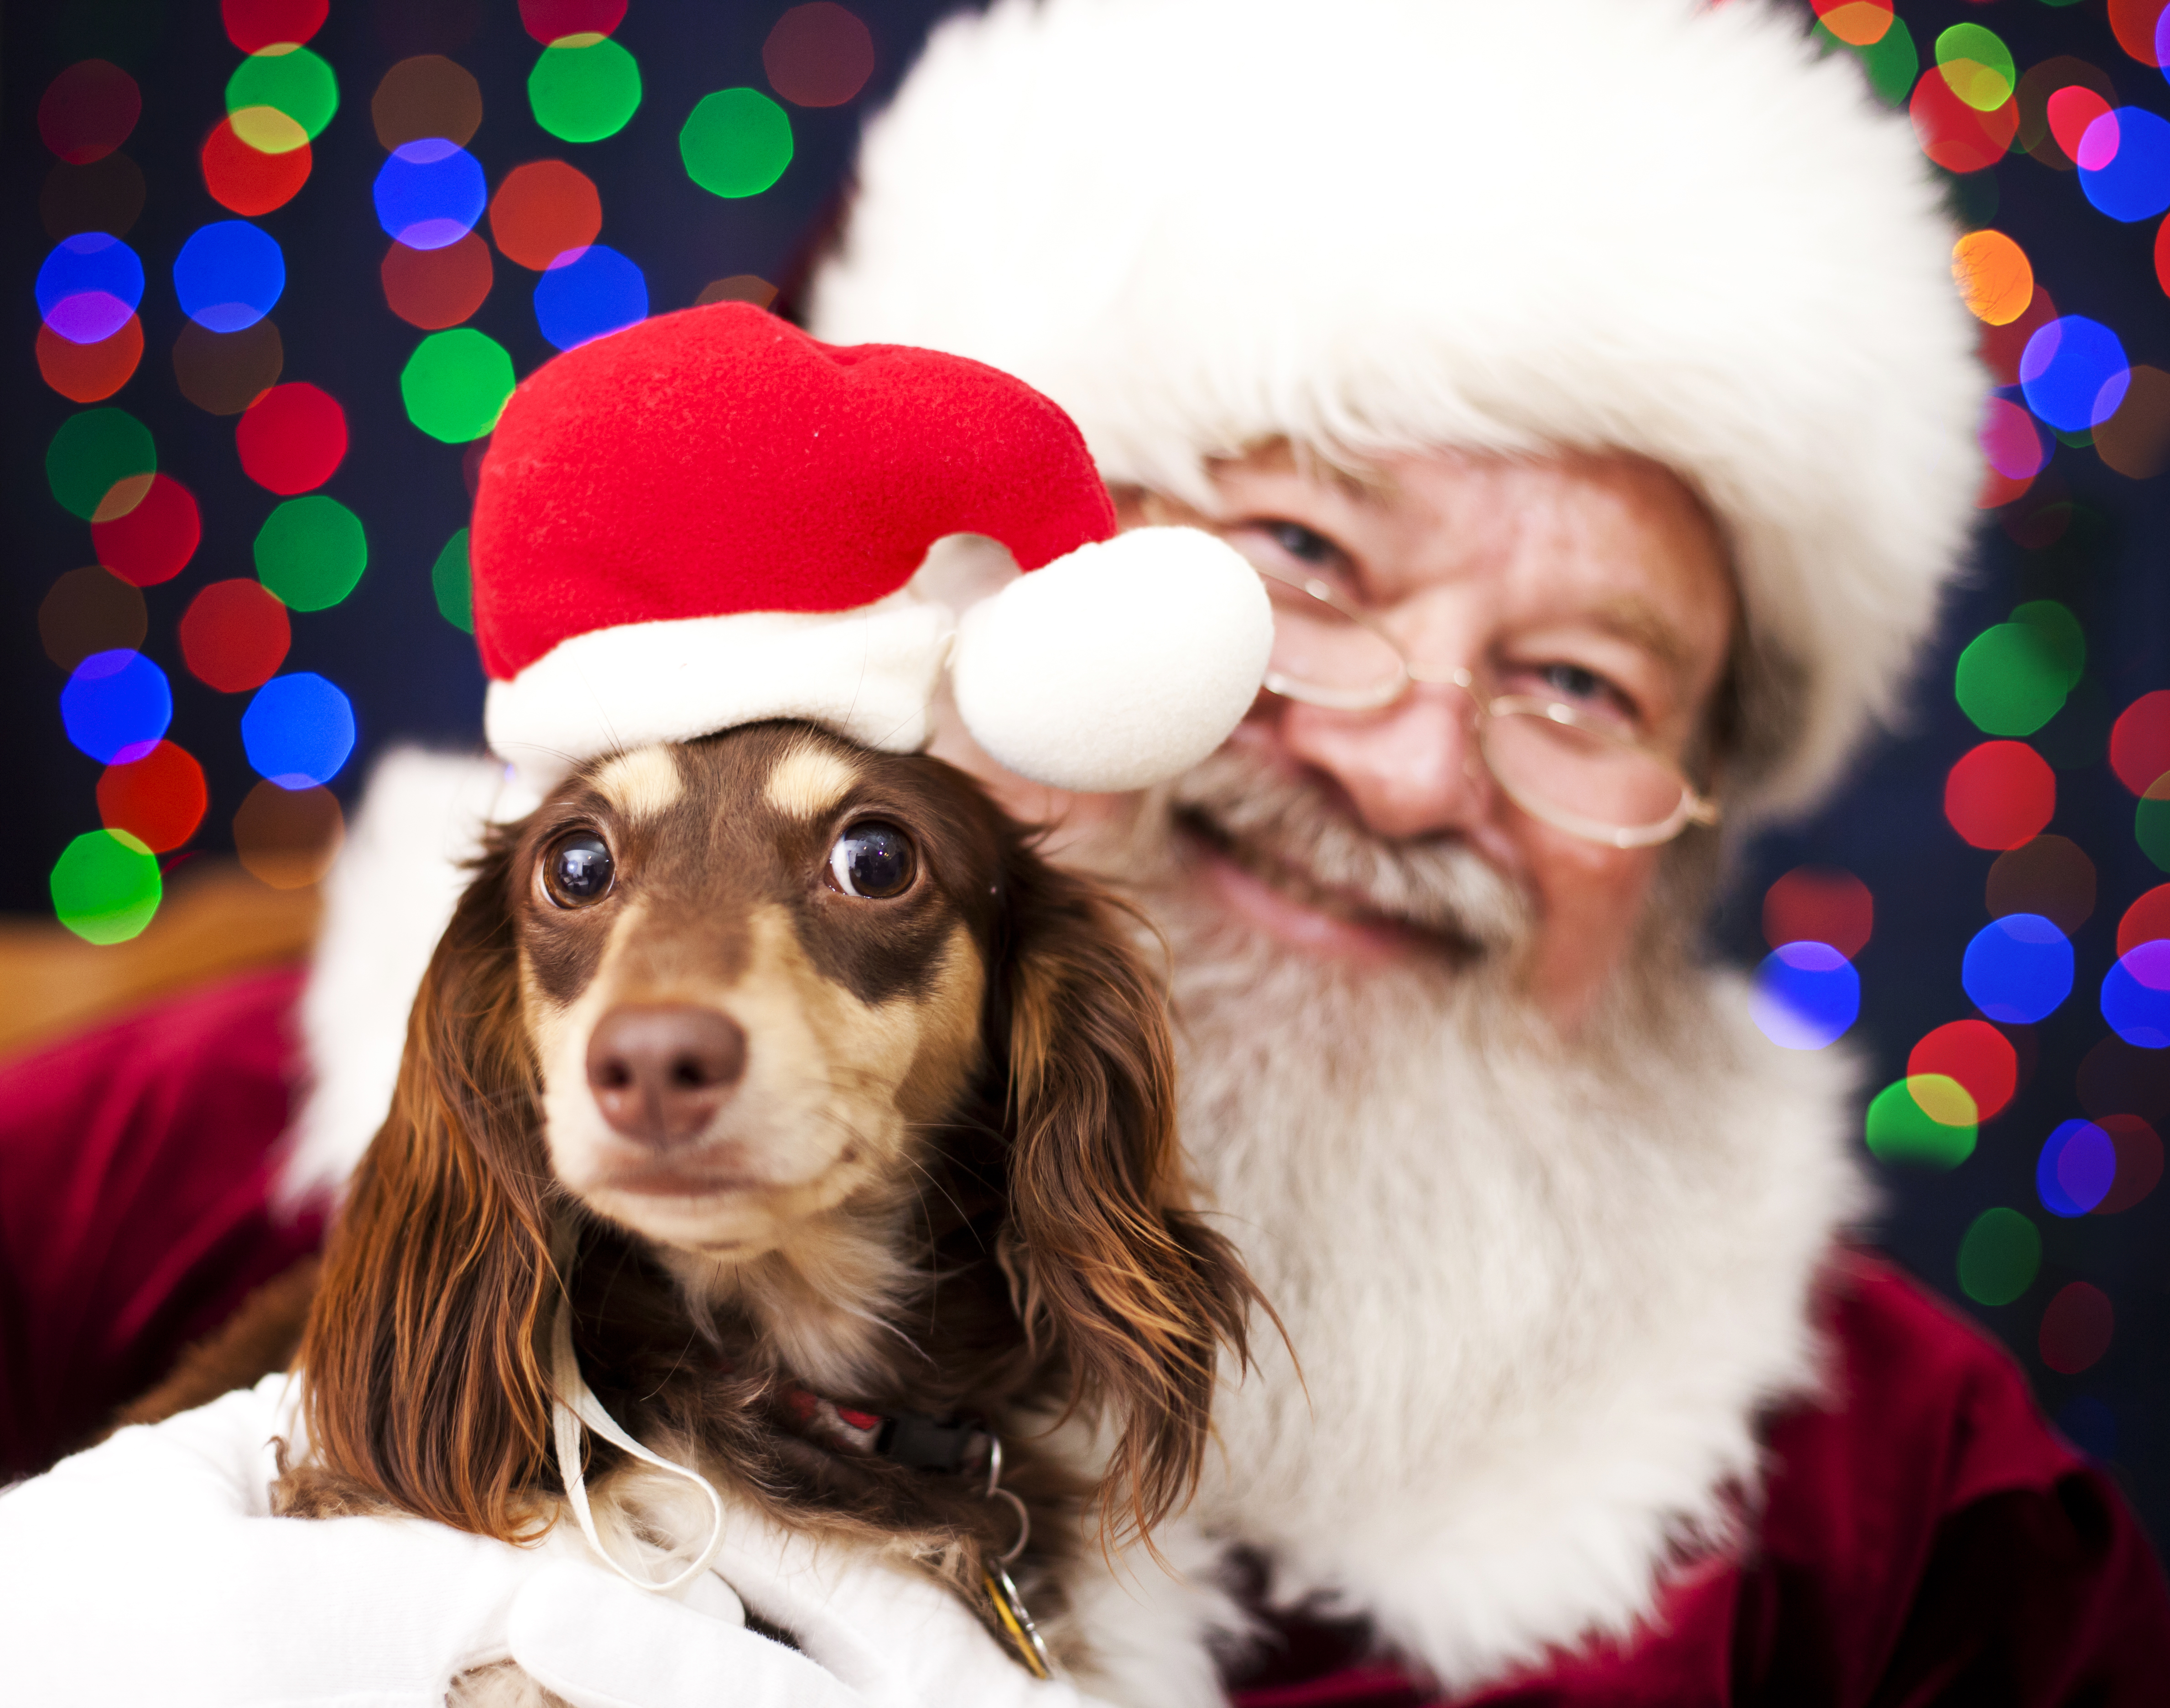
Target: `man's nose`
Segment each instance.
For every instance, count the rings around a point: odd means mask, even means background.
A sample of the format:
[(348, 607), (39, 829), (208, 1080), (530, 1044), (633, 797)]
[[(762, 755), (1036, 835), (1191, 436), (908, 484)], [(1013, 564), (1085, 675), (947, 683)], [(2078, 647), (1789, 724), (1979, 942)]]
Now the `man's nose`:
[(625, 1137), (660, 1148), (682, 1143), (698, 1136), (745, 1073), (747, 1049), (746, 1036), (740, 1024), (714, 1009), (689, 1004), (616, 1007), (601, 1017), (591, 1035), (586, 1057), (587, 1079), (598, 1108), (610, 1126)]
[(1392, 706), (1376, 713), (1355, 714), (1287, 700), (1279, 709), (1277, 737), (1288, 755), (1331, 776), (1342, 787), (1366, 827), (1379, 836), (1404, 838), (1472, 827), (1493, 812), (1497, 793), (1476, 747), (1474, 706), (1463, 691), (1446, 684), (1418, 684)]

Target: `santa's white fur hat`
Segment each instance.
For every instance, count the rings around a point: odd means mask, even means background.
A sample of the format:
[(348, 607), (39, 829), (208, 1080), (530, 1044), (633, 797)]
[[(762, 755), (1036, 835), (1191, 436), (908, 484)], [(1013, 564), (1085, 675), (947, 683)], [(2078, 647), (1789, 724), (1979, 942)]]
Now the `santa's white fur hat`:
[(1021, 376), (1071, 413), (1109, 479), (1202, 498), (1205, 461), (1284, 436), (1341, 460), (1442, 445), (1516, 453), (1550, 446), (1628, 450), (1669, 465), (1700, 493), (1727, 535), (1746, 609), (1741, 728), (1724, 795), (1733, 823), (1814, 805), (1873, 720), (1889, 719), (1966, 543), (1981, 470), (1973, 432), (1986, 383), (1949, 269), (1953, 232), (1905, 118), (1879, 107), (1849, 55), (1820, 57), (1800, 13), (1754, 0), (1002, 0), (940, 27), (890, 109), (869, 126), (842, 248), (815, 282), (811, 329), (833, 340), (895, 340), (969, 355)]

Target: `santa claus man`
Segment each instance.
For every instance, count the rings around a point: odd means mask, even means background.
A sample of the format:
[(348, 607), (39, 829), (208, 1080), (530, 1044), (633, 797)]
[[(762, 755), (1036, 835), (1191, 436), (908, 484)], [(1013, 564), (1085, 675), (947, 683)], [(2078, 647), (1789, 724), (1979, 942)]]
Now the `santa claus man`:
[[(1252, 560), (1277, 607), (1268, 692), (1212, 759), (1144, 796), (1062, 798), (1009, 777), (953, 727), (935, 745), (1060, 826), (1065, 856), (1128, 882), (1171, 944), (1189, 1147), (1289, 1336), (1218, 1402), (1219, 1443), (1196, 1505), (1162, 1541), (1173, 1575), (1124, 1583), (1136, 1700), (1195, 1689), (1151, 1672), (1170, 1630), (1217, 1632), (1227, 1686), (1253, 1704), (2146, 1701), (2170, 1673), (2170, 1598), (2120, 1497), (2041, 1422), (2017, 1369), (1982, 1336), (1849, 1243), (1871, 1206), (1852, 1155), (1848, 1061), (1778, 1051), (1749, 1024), (1742, 982), (1703, 961), (1699, 932), (1729, 844), (1826, 796), (1867, 731), (1893, 713), (1968, 538), (1983, 379), (1950, 278), (1951, 230), (1905, 122), (1879, 110), (1850, 60), (1819, 58), (1793, 13), (1747, 0), (1704, 11), (1675, 0), (1357, 0), (1334, 8), (1248, 0), (1011, 0), (945, 26), (866, 142), (856, 203), (809, 297), (818, 336), (927, 345), (1013, 371), (1073, 414), (1130, 519), (1209, 527)], [(674, 1607), (628, 1603), (609, 1645), (560, 1611), (606, 1592), (418, 1524), (400, 1539), (417, 1678), (514, 1605), (511, 1652), (575, 1700), (675, 1704), (753, 1677), (744, 1652)], [(997, 1700), (902, 1662), (936, 1615), (857, 1586), (835, 1603), (861, 1700)], [(291, 1699), (361, 1684), (395, 1621), (371, 1627)], [(320, 1621), (303, 1563), (273, 1603), (283, 1631)], [(931, 569), (956, 600), (1002, 578), (997, 557)], [(759, 1677), (768, 1700), (815, 1700), (811, 1671)]]

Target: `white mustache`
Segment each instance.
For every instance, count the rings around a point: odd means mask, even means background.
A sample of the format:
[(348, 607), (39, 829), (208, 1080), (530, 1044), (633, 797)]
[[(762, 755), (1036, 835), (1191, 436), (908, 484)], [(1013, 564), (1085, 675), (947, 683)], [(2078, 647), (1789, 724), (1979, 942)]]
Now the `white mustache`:
[(1357, 827), (1319, 787), (1226, 747), (1166, 787), (1168, 811), (1197, 824), (1263, 878), (1286, 889), (1291, 878), (1330, 909), (1356, 904), (1361, 910), (1454, 940), (1468, 951), (1493, 956), (1522, 945), (1534, 926), (1534, 912), (1526, 894), (1459, 838), (1395, 842)]

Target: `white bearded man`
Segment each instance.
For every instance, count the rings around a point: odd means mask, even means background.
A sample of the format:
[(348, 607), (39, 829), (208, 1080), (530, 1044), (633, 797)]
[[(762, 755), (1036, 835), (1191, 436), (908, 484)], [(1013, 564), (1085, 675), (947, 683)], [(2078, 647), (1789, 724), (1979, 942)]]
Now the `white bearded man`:
[[(1107, 1578), (1095, 1622), (1127, 1643), (1093, 1689), (1132, 1708), (1238, 1699), (1253, 1704), (2146, 1702), (2170, 1674), (2170, 1597), (2120, 1497), (2040, 1422), (2017, 1369), (1976, 1333), (1848, 1242), (1874, 1207), (1852, 1157), (1848, 1060), (1778, 1051), (1750, 1025), (1742, 981), (1704, 963), (1700, 932), (1732, 839), (1825, 799), (1868, 730), (1892, 717), (1964, 549), (1979, 469), (1972, 430), (1985, 386), (1948, 273), (1952, 233), (1905, 122), (1877, 109), (1849, 61), (1818, 59), (1797, 15), (1747, 0), (1707, 11), (1677, 0), (1007, 1), (944, 27), (867, 140), (855, 204), (808, 297), (817, 337), (924, 345), (988, 361), (1045, 390), (1077, 420), (1129, 522), (1184, 522), (1221, 533), (1266, 577), (1278, 614), (1269, 688), (1235, 738), (1197, 770), (1141, 797), (1060, 797), (1018, 781), (952, 728), (936, 739), (1082, 864), (1125, 883), (1166, 939), (1183, 1057), (1185, 1138), (1212, 1201), (1288, 1330), (1216, 1403), (1218, 1442), (1192, 1509)], [(255, 1607), (185, 1596), (186, 1541), (147, 1518), (131, 1559), (152, 1618), (281, 1648), (257, 1700), (426, 1700), (430, 1667), (506, 1649), (577, 1702), (1008, 1701), (1009, 1685), (910, 1666), (942, 1610), (847, 1584), (851, 1630), (805, 1646), (853, 1685), (754, 1667), (689, 1614), (419, 1523), (371, 1539), (403, 1590), (326, 1613), (323, 1590), (355, 1575), (313, 1541), (224, 1534), (260, 1572)], [(381, 1110), (382, 1062), (349, 1035), (323, 1075), (289, 1184), (335, 1181)], [(946, 551), (922, 579), (959, 602), (1001, 581), (998, 558)], [(17, 1504), (13, 1534), (65, 1565), (79, 1545)], [(170, 1701), (239, 1700), (186, 1689), (163, 1670), (112, 1674)], [(391, 1692), (372, 1649), (400, 1648), (419, 1686)], [(1209, 1634), (1222, 1678), (1169, 1663)]]

